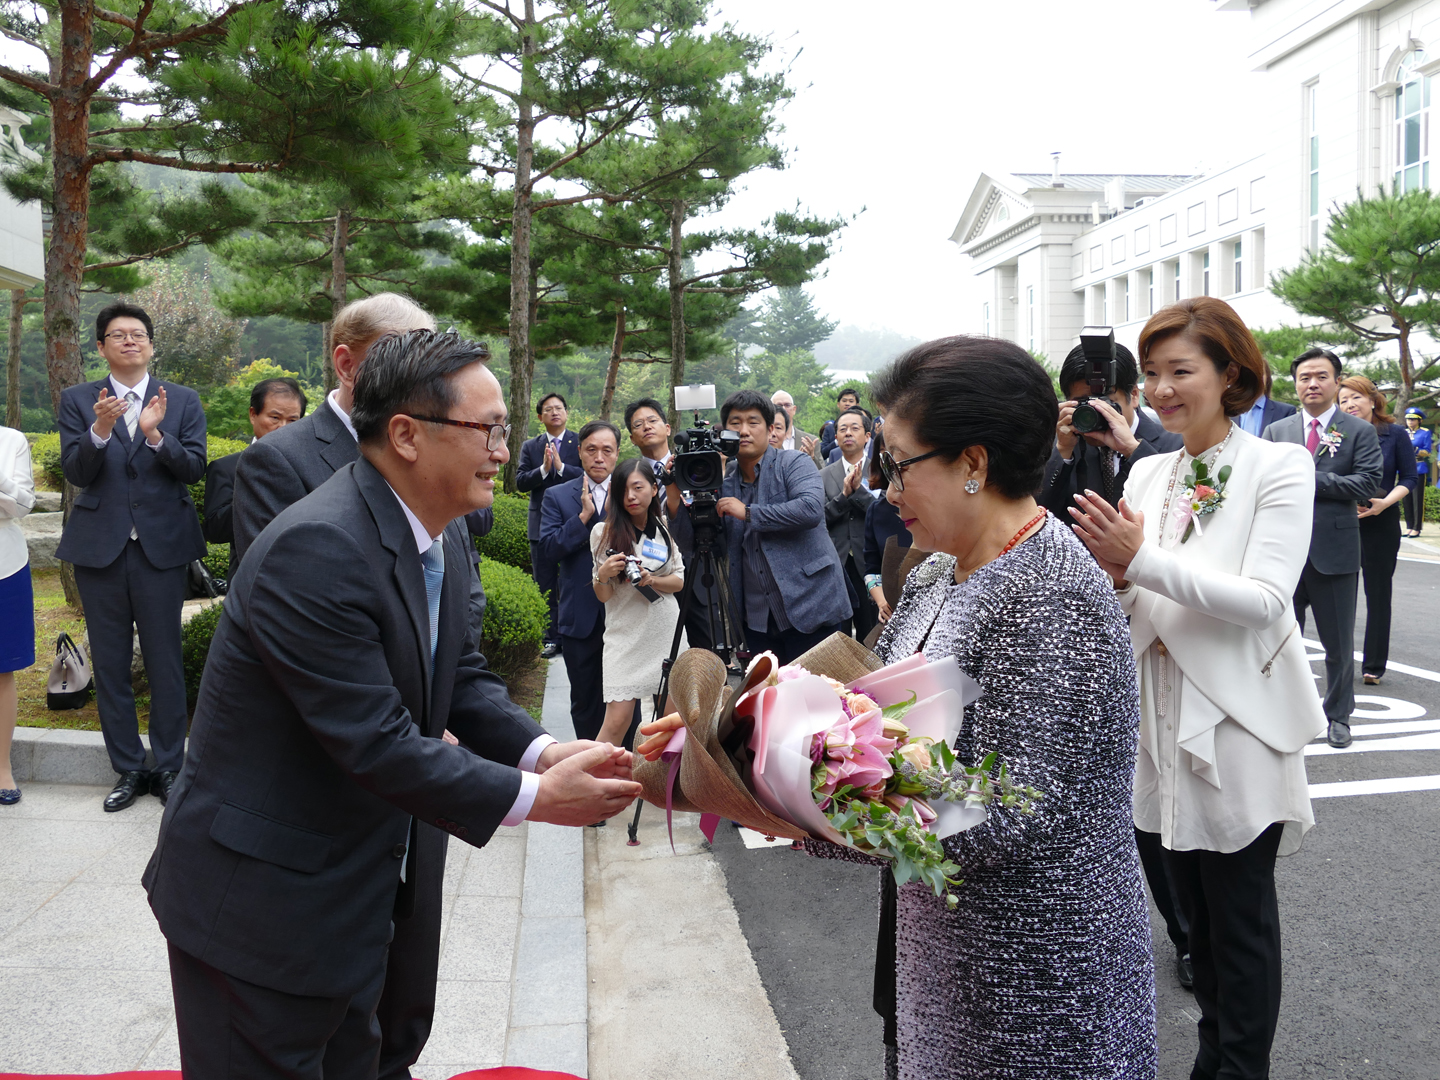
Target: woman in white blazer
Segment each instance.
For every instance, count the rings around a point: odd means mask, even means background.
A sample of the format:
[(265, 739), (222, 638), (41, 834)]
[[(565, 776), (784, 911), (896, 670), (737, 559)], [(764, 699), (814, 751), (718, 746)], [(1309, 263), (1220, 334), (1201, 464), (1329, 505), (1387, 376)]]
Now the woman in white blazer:
[(11, 746), (18, 708), (15, 672), (35, 664), (35, 625), (27, 543), (19, 523), (35, 504), (29, 445), (24, 435), (13, 429), (0, 426), (0, 806), (17, 804), (21, 795), (11, 773)]
[(1141, 686), (1141, 735), (1134, 790), (1135, 827), (1159, 834), (1178, 900), (1189, 921), (1195, 995), (1201, 1012), (1194, 1077), (1266, 1076), (1280, 997), (1280, 939), (1273, 861), (1296, 850), (1312, 823), (1303, 746), (1325, 730), (1325, 720), (1291, 603), (1308, 552), (1314, 493), (1314, 460), (1300, 445), (1265, 442), (1245, 432), (1230, 419), (1248, 410), (1265, 386), (1265, 363), (1251, 334), (1227, 303), (1203, 296), (1168, 307), (1149, 319), (1138, 341), (1146, 397), (1167, 429), (1184, 437), (1183, 449), (1135, 463), (1118, 510), (1091, 493), (1076, 498), (1075, 530), (1113, 579), (1131, 630)]

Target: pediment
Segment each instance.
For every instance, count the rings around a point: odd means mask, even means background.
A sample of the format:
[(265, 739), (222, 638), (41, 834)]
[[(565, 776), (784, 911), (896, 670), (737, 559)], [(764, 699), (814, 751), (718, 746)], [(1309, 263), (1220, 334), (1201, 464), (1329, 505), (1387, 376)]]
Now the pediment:
[(950, 240), (963, 247), (985, 236), (1002, 230), (1030, 215), (1033, 209), (1021, 194), (986, 174), (981, 174)]

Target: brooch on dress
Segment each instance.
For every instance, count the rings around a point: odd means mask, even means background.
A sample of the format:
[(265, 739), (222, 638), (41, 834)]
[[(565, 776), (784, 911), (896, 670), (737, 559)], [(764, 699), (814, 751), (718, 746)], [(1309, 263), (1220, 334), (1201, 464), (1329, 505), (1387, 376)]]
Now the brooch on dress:
[(1218, 511), (1225, 498), (1225, 488), (1232, 471), (1230, 464), (1222, 466), (1214, 478), (1210, 477), (1208, 468), (1204, 462), (1197, 458), (1192, 461), (1191, 470), (1184, 482), (1184, 487), (1173, 503), (1175, 532), (1182, 532), (1180, 543), (1187, 542), (1193, 532), (1203, 536), (1199, 518)]
[(1319, 437), (1315, 455), (1326, 453), (1331, 457), (1335, 455), (1346, 434), (1332, 423), (1332, 426)]

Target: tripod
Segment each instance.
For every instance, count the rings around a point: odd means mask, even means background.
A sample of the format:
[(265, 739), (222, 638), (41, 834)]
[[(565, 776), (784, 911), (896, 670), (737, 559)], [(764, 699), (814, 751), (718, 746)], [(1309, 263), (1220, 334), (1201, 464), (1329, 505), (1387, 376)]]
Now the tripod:
[[(686, 580), (681, 595), (679, 615), (668, 656), (662, 661), (662, 674), (654, 700), (654, 717), (660, 717), (667, 699), (671, 669), (676, 659), (685, 624), (694, 601), (697, 579), (713, 594), (715, 602), (707, 606), (707, 617), (713, 649), (725, 664), (729, 675), (740, 675), (742, 671), (737, 662), (741, 645), (730, 607), (731, 595), (726, 560), (714, 552), (714, 541), (722, 526), (712, 498), (703, 502), (697, 498), (690, 511), (696, 540), (692, 567), (687, 568)], [(634, 816), (628, 828), (627, 846), (638, 846), (638, 825), (644, 802), (638, 799)]]

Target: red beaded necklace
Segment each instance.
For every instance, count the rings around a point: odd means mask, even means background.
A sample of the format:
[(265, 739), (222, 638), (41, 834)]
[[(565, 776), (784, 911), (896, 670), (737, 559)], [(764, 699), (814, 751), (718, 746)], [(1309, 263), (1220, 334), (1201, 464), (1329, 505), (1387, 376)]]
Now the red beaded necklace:
[(997, 558), (1007, 553), (1015, 547), (1035, 525), (1043, 521), (1048, 511), (1042, 507), (1035, 516), (1022, 527), (1001, 550)]

